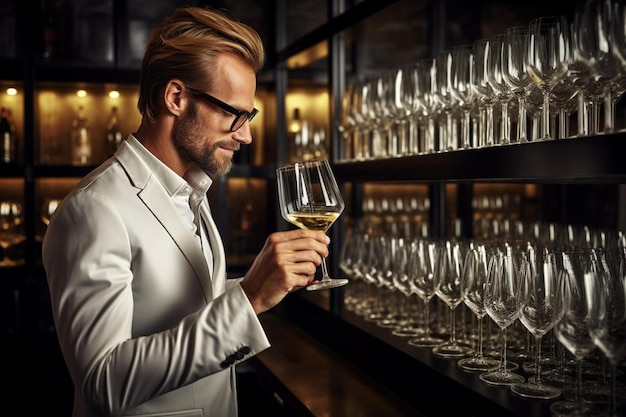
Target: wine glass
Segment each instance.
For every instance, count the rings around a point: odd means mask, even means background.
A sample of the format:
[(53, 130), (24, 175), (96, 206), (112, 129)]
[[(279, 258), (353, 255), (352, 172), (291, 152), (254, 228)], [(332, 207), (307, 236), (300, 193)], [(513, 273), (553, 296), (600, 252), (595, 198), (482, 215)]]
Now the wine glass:
[(496, 99), (500, 104), (501, 109), (500, 136), (497, 143), (502, 144), (508, 144), (511, 142), (510, 137), (510, 129), (509, 106), (511, 100), (513, 96), (513, 91), (506, 82), (504, 77), (503, 56), (503, 52), (505, 45), (505, 34), (500, 34), (490, 38), (487, 60), (487, 65), (486, 69), (487, 73), (488, 81), (494, 92)]
[(467, 149), (472, 147), (470, 129), (471, 125), (470, 121), (471, 117), (470, 113), (474, 106), (477, 98), (477, 91), (474, 86), (475, 82), (475, 74), (474, 49), (472, 44), (465, 44), (454, 47), (452, 51), (451, 84), (450, 92), (452, 96), (457, 102), (463, 114), (461, 121), (461, 148)]
[(540, 139), (547, 139), (556, 138), (550, 131), (550, 102), (553, 89), (567, 74), (570, 57), (569, 25), (565, 17), (543, 16), (532, 20), (529, 25), (528, 56), (528, 70), (531, 78), (535, 84), (541, 91), (543, 95), (542, 114), (542, 131)]
[(478, 96), (477, 103), (480, 121), (479, 122), (479, 138), (477, 147), (492, 146), (494, 143), (494, 121), (493, 112), (497, 99), (495, 92), (489, 82), (489, 65), (490, 49), (493, 45), (490, 39), (480, 39), (474, 42), (474, 48), (475, 80), (474, 87), (477, 91)]
[(598, 413), (593, 406), (584, 401), (582, 391), (582, 367), (584, 358), (595, 349), (595, 345), (590, 335), (588, 326), (589, 318), (586, 300), (585, 276), (598, 268), (597, 262), (593, 255), (591, 250), (581, 250), (564, 251), (561, 255), (563, 270), (561, 276), (564, 281), (564, 314), (554, 327), (555, 334), (560, 343), (574, 356), (576, 364), (576, 381), (573, 395), (566, 395), (571, 391), (567, 388), (563, 389), (563, 397), (574, 399), (557, 401), (550, 405), (550, 410), (554, 415), (563, 416), (590, 416)]
[[(276, 169), (277, 176), (279, 203), (282, 217), (287, 221), (302, 229), (315, 230), (326, 232), (344, 210), (345, 204), (336, 181), (328, 160), (324, 158), (316, 158)], [(314, 290), (337, 287), (348, 283), (348, 279), (334, 279), (329, 276), (325, 258), (322, 258), (322, 278), (317, 282), (308, 286), (306, 290)]]
[(526, 55), (528, 39), (528, 26), (515, 26), (505, 30), (503, 61), (502, 59), (503, 70), (502, 75), (505, 82), (511, 89), (518, 102), (518, 114), (517, 133), (515, 142), (525, 142), (528, 140), (527, 133), (527, 123), (526, 100), (529, 93), (532, 81), (527, 70), (527, 62)]
[(526, 249), (526, 255), (521, 272), (520, 307), (520, 320), (523, 325), (534, 337), (536, 353), (535, 362), (535, 378), (522, 383), (516, 383), (511, 386), (511, 391), (515, 394), (525, 398), (552, 399), (558, 397), (561, 393), (560, 389), (543, 383), (541, 377), (541, 354), (542, 338), (554, 325), (560, 318), (563, 310), (562, 305), (563, 300), (562, 285), (558, 275), (555, 254), (547, 248), (535, 247), (531, 245)]
[(0, 201), (0, 247), (3, 253), (3, 257), (0, 257), (0, 264), (7, 264), (12, 265), (15, 261), (8, 253), (13, 246), (18, 244), (25, 239), (24, 231), (22, 205), (20, 203), (13, 201)]
[(413, 290), (423, 302), (424, 310), (424, 332), (413, 339), (409, 340), (409, 344), (413, 346), (431, 348), (445, 341), (431, 334), (430, 329), (430, 301), (435, 295), (434, 267), (435, 255), (435, 251), (437, 247), (437, 242), (426, 238), (417, 238), (417, 244), (411, 247), (411, 251), (409, 259), (411, 278), (410, 282)]
[(515, 383), (524, 382), (524, 377), (510, 370), (507, 361), (507, 330), (519, 317), (520, 306), (518, 300), (520, 295), (519, 286), (520, 264), (521, 256), (511, 245), (507, 245), (503, 248), (496, 247), (490, 256), (489, 266), (484, 298), (487, 314), (492, 318), (499, 328), (501, 333), (501, 344), (500, 365), (498, 369), (486, 372), (479, 375), (480, 380), (491, 385), (511, 385)]
[(478, 322), (478, 337), (477, 348), (474, 356), (460, 359), (456, 364), (462, 369), (469, 371), (489, 371), (497, 368), (499, 364), (498, 360), (492, 358), (488, 358), (483, 355), (483, 320), (487, 313), (484, 306), (484, 295), (488, 270), (486, 250), (484, 243), (469, 249), (466, 255), (461, 282), (464, 303), (473, 313), (476, 317)]
[(41, 209), (41, 219), (43, 226), (43, 230), (39, 234), (38, 238), (42, 239), (46, 229), (49, 224), (52, 215), (56, 210), (62, 199), (56, 198), (45, 198), (42, 204)]
[(417, 323), (413, 315), (413, 292), (410, 283), (410, 254), (413, 248), (417, 244), (414, 239), (410, 239), (406, 242), (402, 237), (396, 239), (398, 243), (394, 258), (394, 272), (392, 276), (392, 280), (396, 289), (402, 294), (401, 308), (399, 316), (399, 322), (396, 328), (392, 332), (393, 335), (401, 337), (414, 337), (418, 335), (421, 329), (417, 328)]
[(605, 253), (598, 253), (601, 267), (596, 271), (591, 271), (585, 275), (585, 288), (587, 292), (587, 305), (589, 317), (589, 331), (596, 346), (600, 349), (607, 359), (610, 365), (610, 387), (609, 406), (607, 416), (614, 417), (623, 415), (617, 410), (617, 378), (618, 366), (626, 357), (626, 256), (623, 251), (615, 256)]
[(461, 284), (461, 278), (463, 267), (464, 258), (466, 253), (466, 242), (448, 240), (436, 250), (436, 260), (434, 272), (435, 286), (435, 294), (450, 308), (450, 329), (449, 340), (433, 348), (433, 353), (437, 356), (447, 358), (456, 358), (467, 356), (471, 350), (469, 347), (459, 343), (456, 338), (456, 324), (455, 315), (456, 309), (463, 301), (463, 294)]

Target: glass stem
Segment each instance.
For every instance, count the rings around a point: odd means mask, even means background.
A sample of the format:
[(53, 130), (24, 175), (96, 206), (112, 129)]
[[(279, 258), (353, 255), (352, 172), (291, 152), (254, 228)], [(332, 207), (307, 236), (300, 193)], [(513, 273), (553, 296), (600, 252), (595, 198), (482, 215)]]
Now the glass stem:
[(549, 92), (544, 92), (543, 95), (542, 118), (542, 132), (541, 139), (550, 139), (550, 108), (549, 110), (550, 102)]
[(424, 333), (426, 337), (426, 338), (430, 337), (430, 314), (429, 316), (430, 310), (430, 299), (426, 300), (424, 300)]
[(456, 343), (456, 327), (455, 312), (456, 308), (452, 307), (450, 309), (450, 316), (449, 314), (450, 320), (450, 334), (449, 341), (450, 345), (455, 345)]
[(481, 317), (477, 317), (478, 325), (478, 338), (477, 355), (476, 353), (477, 358), (481, 359), (482, 361), (483, 357), (483, 322)]
[(541, 385), (541, 355), (542, 337), (540, 336), (535, 338), (536, 342), (536, 376), (536, 380), (535, 381), (536, 385)]
[(575, 397), (578, 404), (578, 409), (582, 412), (584, 404), (583, 400), (582, 391), (582, 359), (577, 359), (576, 362), (577, 373), (576, 380), (576, 390)]
[(517, 142), (525, 142), (527, 141), (526, 106), (526, 99), (523, 92), (518, 97), (518, 116), (517, 133), (518, 131), (517, 138)]
[(507, 329), (506, 327), (501, 330), (501, 371), (503, 372), (507, 372)]
[(326, 263), (326, 259), (324, 258), (323, 257), (321, 266), (322, 268), (322, 280), (324, 281), (329, 280), (331, 279), (329, 275)]

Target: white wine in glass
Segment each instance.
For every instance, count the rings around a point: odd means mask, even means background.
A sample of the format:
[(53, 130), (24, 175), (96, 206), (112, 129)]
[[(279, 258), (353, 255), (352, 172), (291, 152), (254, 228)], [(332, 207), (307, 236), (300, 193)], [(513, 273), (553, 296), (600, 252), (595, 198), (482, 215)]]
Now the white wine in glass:
[[(297, 163), (292, 165), (281, 167), (276, 170), (279, 202), (282, 218), (301, 229), (314, 230), (326, 232), (344, 210), (345, 205), (329, 163), (325, 158), (316, 158)], [(314, 290), (337, 287), (348, 283), (348, 279), (334, 279), (329, 276), (325, 259), (322, 259), (322, 279), (308, 286), (306, 290)]]

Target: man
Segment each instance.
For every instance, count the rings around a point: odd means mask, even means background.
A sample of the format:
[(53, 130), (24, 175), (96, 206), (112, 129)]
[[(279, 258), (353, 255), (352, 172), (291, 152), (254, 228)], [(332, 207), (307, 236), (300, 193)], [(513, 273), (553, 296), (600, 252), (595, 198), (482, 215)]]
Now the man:
[(259, 35), (249, 27), (208, 9), (188, 7), (178, 9), (152, 31), (143, 60), (138, 108), (142, 114), (142, 124), (119, 148), (115, 155), (85, 177), (57, 208), (47, 230), (43, 246), (43, 256), (59, 342), (74, 385), (74, 416), (118, 415), (237, 416), (235, 365), (270, 346), (256, 315), (274, 307), (287, 294), (311, 283), (322, 258), (328, 255), (329, 240), (323, 232), (296, 230), (271, 234), (244, 278), (226, 280), (225, 254), (205, 196), (214, 177), (229, 172), (234, 152), (251, 141), (249, 123), (257, 112), (253, 108), (257, 73), (263, 65), (264, 53)]

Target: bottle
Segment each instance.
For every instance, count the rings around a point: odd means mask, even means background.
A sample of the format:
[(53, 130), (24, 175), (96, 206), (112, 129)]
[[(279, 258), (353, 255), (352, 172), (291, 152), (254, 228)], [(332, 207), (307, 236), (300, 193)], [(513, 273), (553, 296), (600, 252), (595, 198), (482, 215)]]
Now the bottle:
[(117, 107), (113, 106), (111, 110), (107, 124), (106, 137), (106, 144), (107, 152), (109, 156), (113, 155), (121, 143), (123, 139), (122, 133), (119, 127)]
[(12, 125), (10, 110), (3, 106), (0, 110), (0, 131), (1, 159), (2, 163), (12, 163), (16, 161), (16, 138), (14, 129)]
[(92, 146), (86, 117), (84, 108), (82, 105), (78, 107), (77, 118), (73, 121), (72, 130), (72, 165), (88, 165), (92, 163)]
[(295, 107), (291, 121), (289, 124), (289, 133), (288, 154), (289, 162), (292, 163), (298, 162), (301, 158), (302, 148), (302, 135), (303, 121), (301, 118), (300, 109)]

